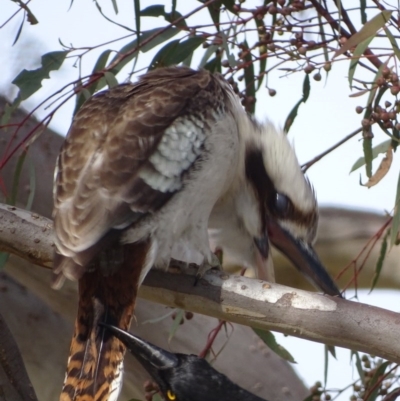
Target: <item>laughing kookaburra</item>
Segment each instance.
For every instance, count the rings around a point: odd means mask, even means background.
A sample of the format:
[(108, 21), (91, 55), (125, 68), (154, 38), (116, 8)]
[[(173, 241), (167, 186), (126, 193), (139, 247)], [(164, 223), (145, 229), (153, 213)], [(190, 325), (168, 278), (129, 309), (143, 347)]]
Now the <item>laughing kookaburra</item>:
[[(55, 286), (59, 285), (64, 277), (79, 280), (79, 304), (66, 375), (60, 401), (116, 401), (120, 387), (125, 346), (97, 324), (103, 322), (127, 331), (132, 318), (138, 288), (151, 267), (166, 268), (178, 247), (185, 247), (201, 256), (195, 260), (204, 268), (215, 266), (215, 258), (210, 250), (207, 229), (212, 209), (217, 205), (212, 214), (214, 225), (223, 232), (233, 225), (247, 243), (251, 253), (256, 249), (265, 260), (269, 253), (269, 240), (284, 252), (328, 293), (335, 293), (333, 281), (324, 289), (327, 274), (308, 245), (314, 235), (317, 214), (313, 193), (296, 165), (295, 172), (284, 170), (293, 166), (293, 156), (283, 163), (279, 162), (280, 154), (268, 149), (271, 132), (263, 126), (258, 126), (244, 113), (239, 100), (223, 77), (204, 71), (195, 71), (185, 67), (170, 67), (150, 72), (134, 84), (123, 84), (95, 95), (84, 104), (76, 115), (60, 152), (55, 173), (54, 203), (55, 255), (54, 262)], [(223, 203), (232, 210), (232, 223), (220, 211)], [(281, 179), (286, 176), (305, 181), (299, 185)], [(226, 245), (226, 235), (221, 244)]]
[(247, 116), (238, 120), (240, 134), (244, 144), (245, 152), (243, 162), (242, 173), (237, 175), (230, 189), (217, 202), (213, 209), (209, 222), (210, 234), (213, 244), (221, 247), (237, 264), (254, 269), (258, 278), (274, 282), (274, 273), (270, 250), (270, 242), (293, 262), (292, 263), (315, 285), (327, 294), (341, 296), (341, 293), (319, 260), (312, 246), (317, 234), (318, 216), (318, 207), (313, 189), (302, 172), (294, 151), (289, 142), (285, 132), (277, 129), (269, 122), (260, 124)]

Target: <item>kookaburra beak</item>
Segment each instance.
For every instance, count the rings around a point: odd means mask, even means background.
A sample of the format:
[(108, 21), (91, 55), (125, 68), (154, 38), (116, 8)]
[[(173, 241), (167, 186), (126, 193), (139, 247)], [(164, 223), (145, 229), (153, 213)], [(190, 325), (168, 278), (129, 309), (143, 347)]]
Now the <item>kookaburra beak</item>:
[(269, 253), (269, 241), (292, 262), (297, 269), (304, 274), (309, 281), (320, 289), (327, 295), (342, 297), (341, 293), (331, 277), (319, 259), (312, 246), (301, 239), (297, 239), (287, 230), (278, 223), (272, 219), (268, 219), (267, 224), (267, 234), (261, 238), (256, 238), (254, 241), (262, 257), (266, 260), (272, 256)]

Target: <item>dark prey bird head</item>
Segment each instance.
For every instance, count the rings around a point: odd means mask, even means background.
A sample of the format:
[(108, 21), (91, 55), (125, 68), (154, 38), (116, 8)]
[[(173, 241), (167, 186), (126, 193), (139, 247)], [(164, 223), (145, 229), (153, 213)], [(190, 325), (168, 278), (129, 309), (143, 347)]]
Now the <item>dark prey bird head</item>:
[(215, 370), (207, 361), (194, 355), (179, 354), (175, 354), (162, 349), (114, 326), (102, 324), (118, 338), (136, 358), (150, 375), (159, 387), (162, 395), (166, 401), (265, 401), (238, 386), (230, 380), (224, 375)]

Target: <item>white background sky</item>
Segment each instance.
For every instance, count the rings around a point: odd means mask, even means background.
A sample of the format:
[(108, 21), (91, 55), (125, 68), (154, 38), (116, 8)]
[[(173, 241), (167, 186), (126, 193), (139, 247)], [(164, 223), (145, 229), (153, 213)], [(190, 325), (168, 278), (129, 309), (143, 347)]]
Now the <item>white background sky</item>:
[[(16, 94), (7, 85), (21, 68), (37, 68), (40, 64), (40, 55), (50, 51), (61, 50), (59, 39), (65, 44), (72, 44), (76, 47), (89, 46), (121, 36), (127, 33), (103, 20), (92, 1), (76, 0), (69, 12), (70, 0), (59, 0), (53, 3), (46, 0), (33, 0), (29, 5), (40, 23), (34, 26), (25, 24), (20, 40), (11, 48), (22, 14), (0, 31), (0, 93)], [(294, 143), (300, 162), (304, 163), (337, 142), (346, 135), (358, 128), (362, 116), (355, 114), (355, 106), (365, 104), (365, 98), (349, 98), (350, 91), (347, 80), (347, 61), (334, 64), (328, 80), (323, 79), (319, 82), (312, 81), (311, 95), (306, 105), (302, 105), (297, 119), (290, 132), (290, 138)], [(360, 171), (365, 182), (365, 174), (363, 169), (349, 175), (350, 167), (362, 154), (361, 137), (356, 137), (318, 163), (308, 171), (308, 175), (316, 190), (320, 205), (337, 205), (380, 212), (392, 209), (396, 190), (400, 164), (397, 155), (388, 174), (377, 187), (367, 189), (359, 185)], [(274, 98), (269, 97), (265, 88), (259, 93), (256, 116), (261, 119), (267, 118), (282, 126), (290, 110), (300, 98), (303, 78), (302, 73), (286, 78), (280, 77), (281, 73), (274, 73), (268, 83), (279, 91)], [(278, 335), (280, 342), (288, 348), (298, 362), (298, 370), (308, 385), (323, 378), (323, 345), (288, 338)], [(52, 79), (44, 82), (44, 90), (24, 103), (24, 107), (28, 110), (66, 83), (76, 78), (76, 70), (69, 68), (73, 62), (69, 61), (60, 71), (52, 73)], [(330, 362), (329, 387), (343, 388), (351, 374), (348, 350), (340, 350), (338, 363)], [(399, 297), (398, 293), (376, 291), (369, 296), (362, 292), (360, 296), (361, 301), (394, 310), (400, 309), (393, 300)], [(133, 1), (128, 2), (118, 1), (120, 12), (118, 18), (112, 13), (111, 0), (100, 2), (108, 15), (134, 29)], [(70, 124), (74, 102), (69, 102), (53, 119), (51, 127), (64, 135)], [(0, 0), (0, 24), (18, 8), (13, 1)], [(177, 0), (177, 9), (183, 13), (201, 4), (192, 0)], [(84, 67), (86, 73), (90, 72), (102, 48), (87, 57)], [(161, 19), (142, 20), (142, 30), (150, 29), (163, 23)], [(152, 4), (165, 4), (168, 10), (171, 1), (142, 1), (142, 8)], [(388, 138), (376, 130), (375, 146)], [(150, 60), (147, 54), (140, 58), (140, 67), (148, 64)], [(348, 394), (338, 399), (348, 399)], [(122, 42), (114, 48), (123, 47)], [(43, 111), (37, 116), (44, 117)]]

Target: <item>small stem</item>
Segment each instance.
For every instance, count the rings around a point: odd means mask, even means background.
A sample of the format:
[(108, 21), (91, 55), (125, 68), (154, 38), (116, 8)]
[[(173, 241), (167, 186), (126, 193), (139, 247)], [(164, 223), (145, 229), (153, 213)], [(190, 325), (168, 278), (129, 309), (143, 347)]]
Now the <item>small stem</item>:
[(359, 128), (348, 135), (341, 140), (336, 144), (329, 148), (325, 151), (308, 162), (302, 165), (302, 169), (304, 173), (314, 164), (320, 160), (334, 150), (359, 133), (364, 129), (360, 128)]

